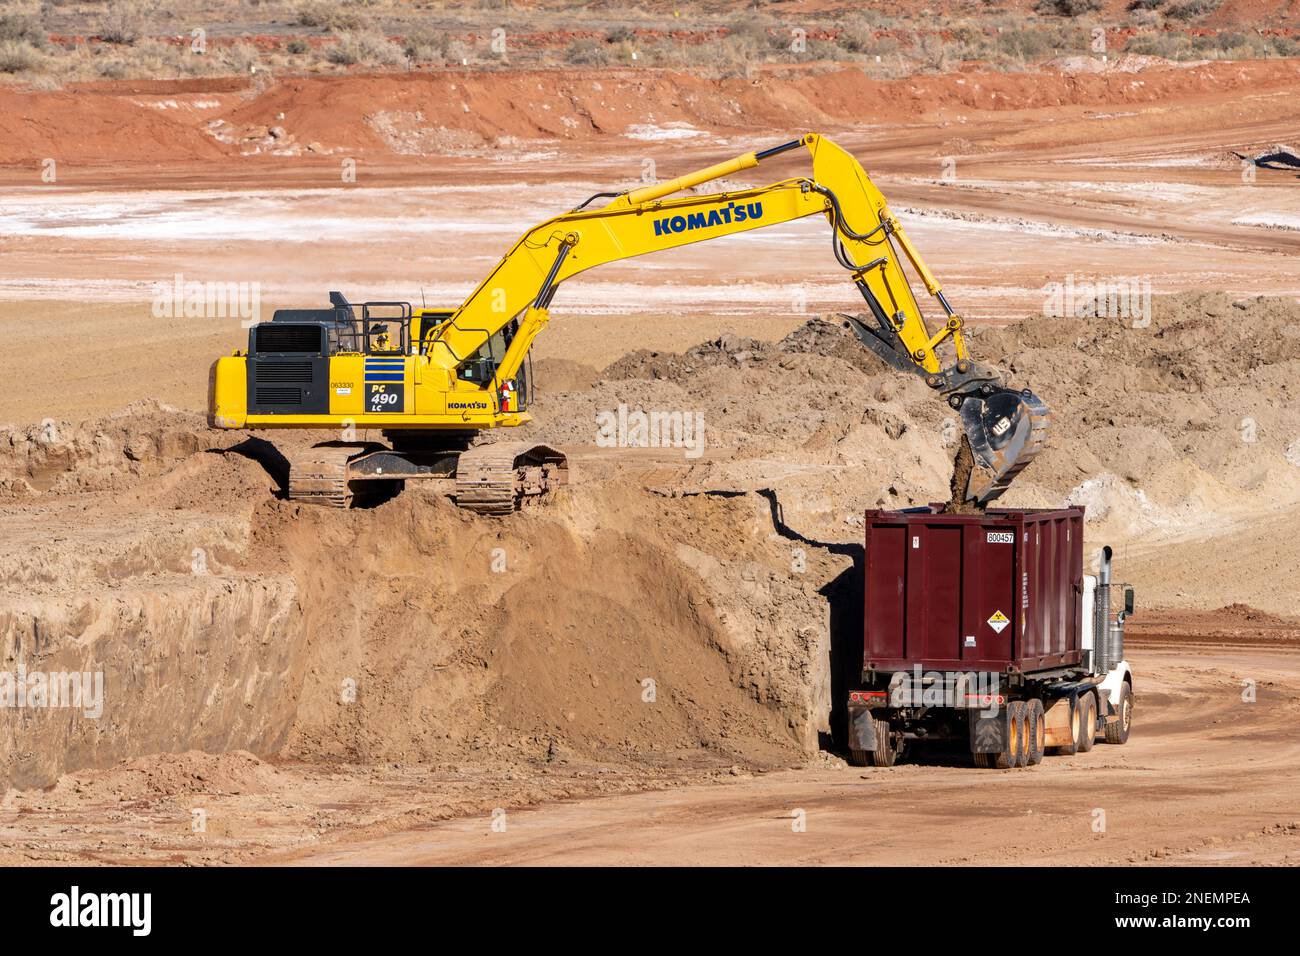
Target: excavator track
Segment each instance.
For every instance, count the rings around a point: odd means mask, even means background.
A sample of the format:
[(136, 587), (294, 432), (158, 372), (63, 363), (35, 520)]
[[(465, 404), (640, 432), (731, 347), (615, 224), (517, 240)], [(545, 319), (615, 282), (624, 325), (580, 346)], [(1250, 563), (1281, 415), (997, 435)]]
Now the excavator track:
[(290, 461), (287, 495), (288, 500), (345, 509), (351, 506), (355, 491), (350, 483), (347, 464), (350, 459), (376, 447), (372, 445), (340, 442), (327, 442), (318, 444), (293, 457)]
[(459, 456), (455, 482), (455, 499), (458, 506), (478, 514), (499, 516), (513, 514), (520, 500), (552, 491), (569, 481), (569, 466), (565, 454), (549, 446), (524, 442), (498, 442), (472, 448)]
[[(569, 464), (564, 453), (549, 446), (524, 442), (498, 442), (469, 449), (458, 455), (454, 482), (446, 482), (458, 506), (478, 514), (500, 516), (512, 514), (523, 499), (554, 491), (569, 481)], [(372, 477), (359, 465), (350, 467), (350, 462), (378, 451), (389, 451), (381, 445), (361, 443), (326, 442), (317, 444), (291, 459), (287, 498), (292, 501), (345, 509), (353, 505), (360, 489), (365, 489)], [(419, 480), (415, 475), (391, 472), (396, 479)]]

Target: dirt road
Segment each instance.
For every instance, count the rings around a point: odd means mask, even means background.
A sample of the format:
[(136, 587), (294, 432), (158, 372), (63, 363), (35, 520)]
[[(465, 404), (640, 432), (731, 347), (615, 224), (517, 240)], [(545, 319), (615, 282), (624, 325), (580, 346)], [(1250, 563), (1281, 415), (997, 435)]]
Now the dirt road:
[[(1098, 744), (1092, 753), (1049, 758), (1034, 771), (979, 772), (956, 760), (892, 768), (783, 771), (663, 792), (574, 800), (539, 808), (466, 818), (384, 837), (268, 858), (268, 862), (381, 865), (677, 865), (710, 864), (765, 865), (820, 864), (876, 865), (1037, 864), (1099, 865), (1157, 861), (1166, 864), (1292, 865), (1300, 863), (1300, 741), (1293, 732), (1300, 709), (1300, 653), (1247, 649), (1197, 653), (1144, 649), (1130, 655), (1141, 675), (1135, 734), (1123, 748)], [(1257, 701), (1242, 702), (1242, 681), (1256, 681)]]

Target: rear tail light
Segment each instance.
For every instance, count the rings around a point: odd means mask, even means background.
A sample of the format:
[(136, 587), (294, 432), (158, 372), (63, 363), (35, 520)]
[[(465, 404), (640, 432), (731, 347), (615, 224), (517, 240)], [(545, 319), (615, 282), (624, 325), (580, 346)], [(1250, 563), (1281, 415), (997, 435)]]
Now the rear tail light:
[(885, 691), (851, 691), (849, 697), (850, 703), (868, 703), (878, 699), (882, 699), (886, 697)]

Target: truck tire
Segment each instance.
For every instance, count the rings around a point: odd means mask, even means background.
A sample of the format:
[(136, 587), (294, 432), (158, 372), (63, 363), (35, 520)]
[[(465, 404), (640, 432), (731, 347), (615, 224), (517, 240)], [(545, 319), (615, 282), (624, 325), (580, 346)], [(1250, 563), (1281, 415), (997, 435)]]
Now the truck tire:
[(1081, 696), (1079, 700), (1081, 712), (1077, 750), (1081, 752), (1088, 752), (1093, 748), (1096, 734), (1097, 698), (1094, 693), (1088, 693)]
[(1080, 734), (1080, 725), (1079, 721), (1080, 715), (1081, 699), (1071, 700), (1071, 726), (1070, 743), (1056, 746), (1052, 750), (1053, 754), (1069, 756), (1076, 753)]
[(1008, 731), (1003, 750), (993, 755), (993, 764), (998, 769), (1007, 769), (1024, 766), (1027, 758), (1025, 709), (1023, 701), (1014, 701), (1007, 704), (1008, 716)]
[(865, 767), (871, 765), (870, 751), (861, 750), (849, 750), (848, 761), (850, 765), (857, 767)]
[(1035, 766), (1041, 763), (1044, 756), (1045, 744), (1045, 714), (1042, 702), (1038, 697), (1027, 702), (1026, 714), (1027, 766)]
[(1131, 728), (1133, 707), (1131, 685), (1125, 680), (1120, 687), (1119, 698), (1116, 708), (1118, 717), (1113, 721), (1109, 721), (1104, 725), (1105, 743), (1121, 745), (1127, 742)]
[(898, 750), (894, 747), (888, 722), (883, 720), (876, 720), (874, 724), (876, 739), (876, 749), (869, 754), (871, 765), (877, 767), (893, 767), (899, 754)]
[(1011, 705), (1012, 710), (1011, 719), (1018, 728), (1019, 748), (1016, 758), (1016, 766), (1020, 768), (1027, 767), (1030, 753), (1028, 710), (1028, 704), (1024, 701), (1014, 701)]

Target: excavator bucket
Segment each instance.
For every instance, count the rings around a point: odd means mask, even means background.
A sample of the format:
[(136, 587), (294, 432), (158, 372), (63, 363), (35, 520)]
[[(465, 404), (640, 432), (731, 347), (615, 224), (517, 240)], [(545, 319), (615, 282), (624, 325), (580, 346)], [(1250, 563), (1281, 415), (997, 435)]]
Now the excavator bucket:
[(1043, 449), (1052, 414), (1046, 403), (1028, 389), (1018, 390), (1004, 386), (1000, 372), (965, 359), (941, 373), (929, 374), (917, 365), (887, 322), (843, 313), (839, 316), (865, 346), (893, 368), (917, 374), (945, 397), (951, 407), (959, 411), (966, 439), (955, 464), (951, 507), (971, 506), (981, 509), (1004, 493), (1019, 472)]
[(1044, 447), (1051, 420), (1050, 408), (1029, 389), (1019, 390), (987, 385), (977, 393), (965, 395), (961, 403), (960, 414), (973, 459), (963, 499), (982, 508), (1004, 493), (1014, 478)]

